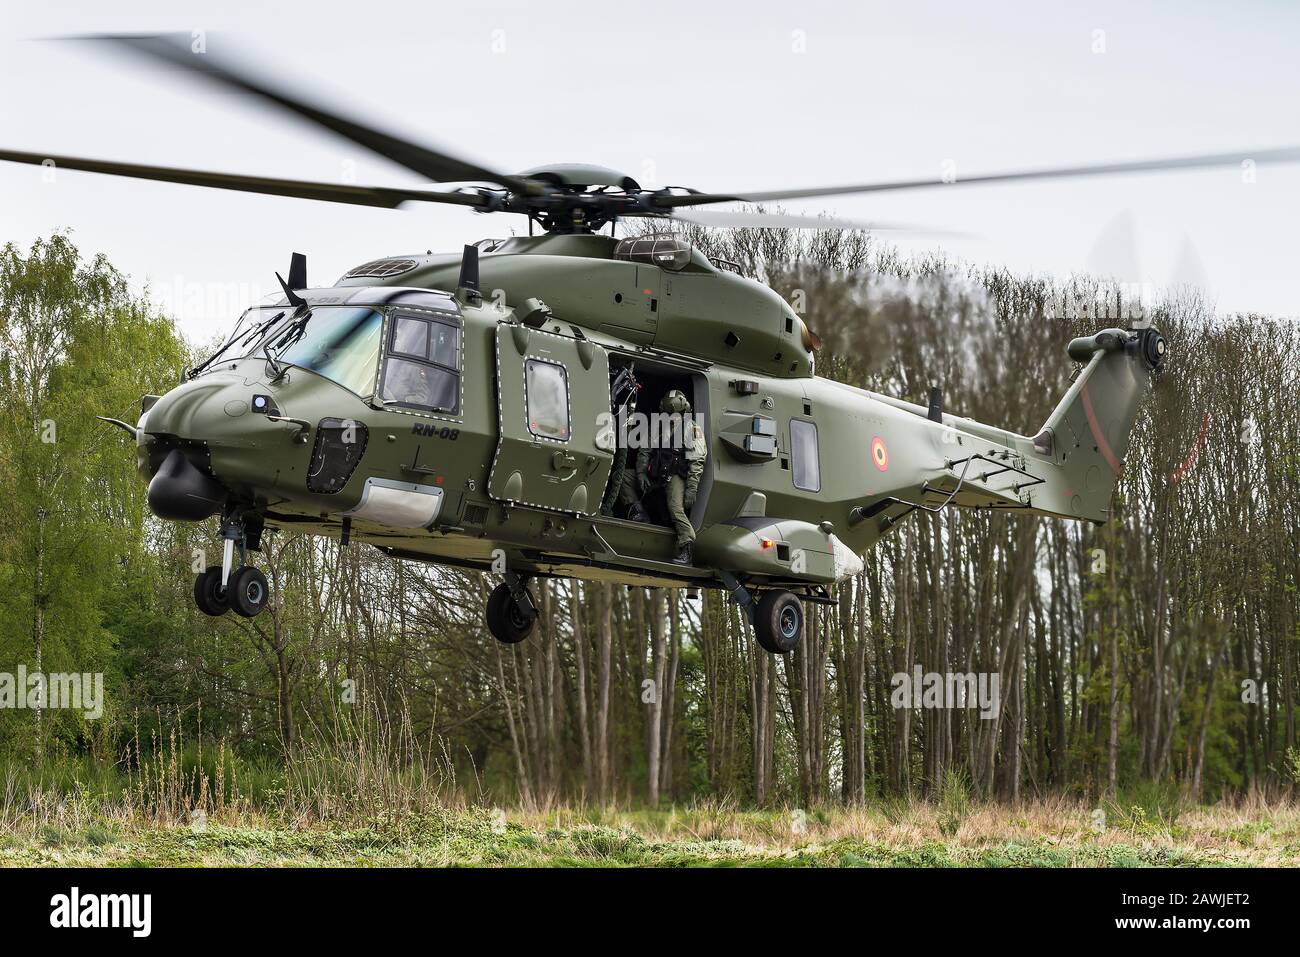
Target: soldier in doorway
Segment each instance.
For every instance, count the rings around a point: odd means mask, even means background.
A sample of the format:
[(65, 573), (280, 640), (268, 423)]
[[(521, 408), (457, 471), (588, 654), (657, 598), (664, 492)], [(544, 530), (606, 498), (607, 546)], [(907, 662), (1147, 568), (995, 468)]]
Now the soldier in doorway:
[(656, 489), (663, 489), (668, 513), (676, 536), (676, 553), (672, 562), (684, 565), (692, 565), (695, 531), (688, 515), (696, 501), (707, 454), (707, 444), (702, 431), (692, 416), (689, 400), (680, 390), (672, 390), (661, 400), (660, 411), (670, 416), (666, 428), (658, 431), (670, 440), (652, 448), (640, 448), (637, 453), (635, 469), (624, 470), (619, 496), (630, 518), (640, 521), (650, 521), (641, 500)]

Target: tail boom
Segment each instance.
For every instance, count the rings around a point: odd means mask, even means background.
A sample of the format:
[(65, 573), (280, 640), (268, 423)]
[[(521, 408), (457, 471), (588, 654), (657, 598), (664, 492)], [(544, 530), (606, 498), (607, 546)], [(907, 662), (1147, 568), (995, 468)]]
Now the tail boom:
[[(1122, 470), (1131, 434), (1153, 374), (1163, 362), (1166, 344), (1156, 329), (1129, 330), (1110, 329), (1070, 343), (1069, 355), (1086, 364), (1040, 430), (1032, 437), (944, 414), (934, 450), (942, 457), (942, 466), (928, 472), (918, 487), (894, 494), (897, 504), (932, 510), (948, 506), (1027, 511), (1043, 515), (1103, 523), (1111, 517), (1111, 496)], [(886, 399), (921, 416), (921, 407)]]

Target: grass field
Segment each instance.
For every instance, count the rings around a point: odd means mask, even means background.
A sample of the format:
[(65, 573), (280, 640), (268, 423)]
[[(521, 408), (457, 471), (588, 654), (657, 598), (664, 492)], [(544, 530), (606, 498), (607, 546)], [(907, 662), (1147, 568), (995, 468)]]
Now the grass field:
[(750, 809), (716, 802), (653, 809), (573, 803), (545, 809), (487, 806), (491, 798), (473, 797), (434, 761), (410, 757), (395, 761), (389, 740), (358, 735), (345, 741), (302, 747), (292, 765), (233, 759), (224, 747), (184, 742), (176, 735), (118, 761), (80, 757), (42, 763), (0, 761), (0, 866), (506, 866), (1099, 867), (1300, 866), (1300, 806), (1282, 793), (1208, 805), (1192, 805), (1176, 786), (1139, 785), (1097, 805), (1061, 796), (1006, 805), (979, 801), (961, 775), (948, 775), (929, 801), (886, 798), (860, 806)]
[(1300, 866), (1300, 810), (1287, 806), (1200, 807), (1165, 816), (1139, 807), (1111, 807), (1106, 825), (1088, 807), (1064, 802), (1042, 802), (1017, 808), (994, 806), (894, 805), (867, 809), (745, 812), (716, 807), (633, 812), (594, 809), (533, 812), (479, 808), (434, 810), (361, 825), (291, 824), (256, 815), (170, 824), (101, 816), (74, 825), (11, 819), (0, 831), (0, 866), (810, 866), (1003, 867)]

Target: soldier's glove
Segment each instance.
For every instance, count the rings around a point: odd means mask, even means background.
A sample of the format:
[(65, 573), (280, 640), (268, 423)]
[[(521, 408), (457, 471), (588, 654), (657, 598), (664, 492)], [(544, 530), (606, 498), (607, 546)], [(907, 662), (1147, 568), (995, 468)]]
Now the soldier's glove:
[(697, 490), (687, 489), (684, 494), (684, 507), (688, 510), (694, 507), (697, 499)]

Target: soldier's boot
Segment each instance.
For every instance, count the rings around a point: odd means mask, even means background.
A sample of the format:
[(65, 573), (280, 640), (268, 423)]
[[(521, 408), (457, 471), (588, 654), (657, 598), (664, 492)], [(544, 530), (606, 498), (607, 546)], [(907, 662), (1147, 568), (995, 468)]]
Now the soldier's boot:
[(631, 521), (648, 524), (652, 524), (652, 519), (648, 512), (643, 507), (640, 502), (634, 502), (627, 507), (627, 519)]
[(680, 545), (677, 552), (672, 561), (675, 564), (688, 566), (693, 565), (693, 542), (687, 541)]

